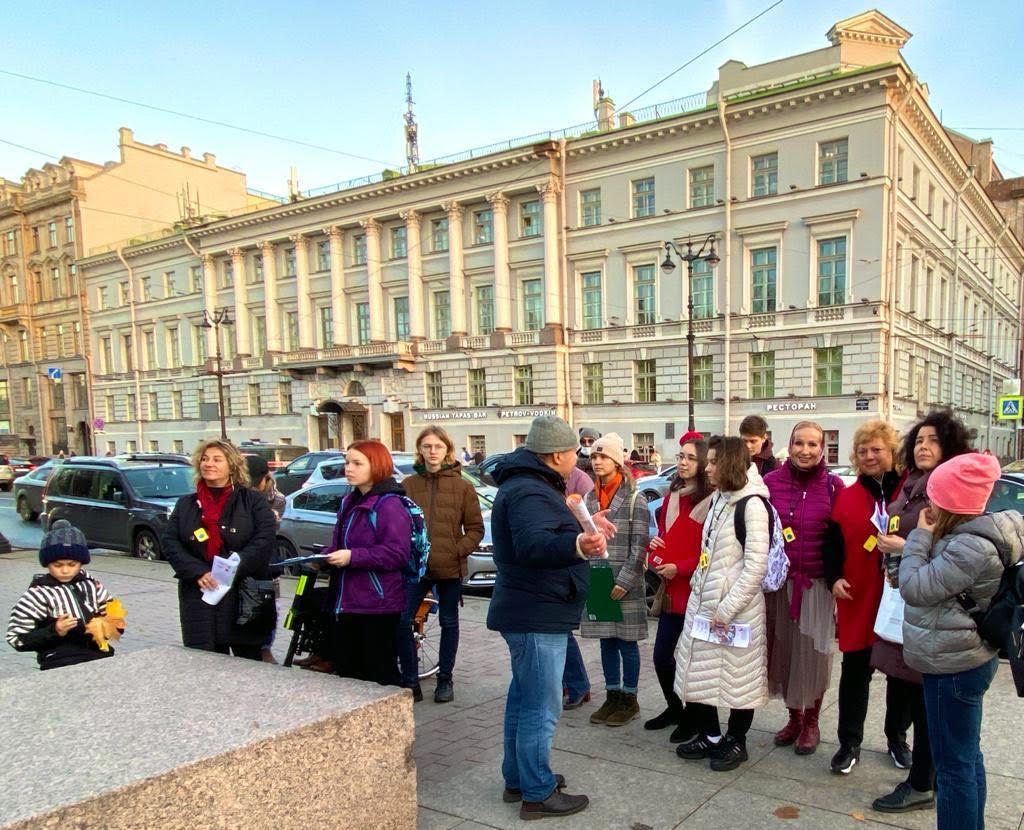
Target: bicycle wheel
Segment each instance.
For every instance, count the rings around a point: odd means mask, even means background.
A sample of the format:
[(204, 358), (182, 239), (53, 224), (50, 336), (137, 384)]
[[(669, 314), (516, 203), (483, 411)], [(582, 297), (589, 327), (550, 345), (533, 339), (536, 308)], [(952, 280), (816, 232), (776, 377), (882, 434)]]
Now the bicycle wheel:
[(416, 644), (418, 664), (418, 677), (422, 679), (435, 675), (439, 670), (439, 641), (440, 629), (437, 612), (438, 601), (431, 596), (427, 596), (422, 602), (412, 622), (413, 638)]

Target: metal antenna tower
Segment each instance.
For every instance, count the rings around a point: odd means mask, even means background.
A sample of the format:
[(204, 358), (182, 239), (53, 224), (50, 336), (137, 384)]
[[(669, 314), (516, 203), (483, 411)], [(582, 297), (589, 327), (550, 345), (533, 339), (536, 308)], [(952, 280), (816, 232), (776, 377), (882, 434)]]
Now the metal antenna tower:
[(406, 79), (406, 96), (407, 110), (404, 117), (405, 123), (406, 155), (409, 172), (416, 172), (419, 161), (418, 143), (417, 139), (418, 129), (413, 111), (413, 106), (411, 74), (407, 72)]

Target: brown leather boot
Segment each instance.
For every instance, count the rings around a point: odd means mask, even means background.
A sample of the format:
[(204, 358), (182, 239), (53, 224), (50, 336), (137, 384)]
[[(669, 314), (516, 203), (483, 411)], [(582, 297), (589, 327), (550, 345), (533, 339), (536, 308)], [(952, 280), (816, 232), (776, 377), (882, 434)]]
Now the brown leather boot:
[(819, 716), (822, 701), (819, 697), (812, 708), (805, 709), (802, 727), (795, 743), (795, 753), (799, 755), (808, 755), (814, 753), (820, 741)]
[(804, 710), (789, 708), (789, 721), (783, 728), (774, 735), (774, 742), (776, 746), (788, 746), (794, 743), (800, 734), (803, 725), (804, 715)]

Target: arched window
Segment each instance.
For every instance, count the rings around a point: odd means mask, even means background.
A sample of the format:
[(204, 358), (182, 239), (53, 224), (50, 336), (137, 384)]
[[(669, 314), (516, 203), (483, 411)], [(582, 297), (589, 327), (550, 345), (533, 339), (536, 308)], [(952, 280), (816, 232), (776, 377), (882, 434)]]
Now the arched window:
[(366, 396), (366, 391), (362, 384), (358, 381), (353, 380), (349, 384), (346, 391), (346, 396), (351, 397)]

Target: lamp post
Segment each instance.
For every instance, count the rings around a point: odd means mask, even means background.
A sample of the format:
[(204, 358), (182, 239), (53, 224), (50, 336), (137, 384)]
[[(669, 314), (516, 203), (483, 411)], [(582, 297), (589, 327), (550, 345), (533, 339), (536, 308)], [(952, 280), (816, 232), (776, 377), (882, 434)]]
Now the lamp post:
[(214, 372), (217, 378), (218, 396), (218, 407), (221, 432), (221, 439), (227, 441), (226, 423), (225, 416), (222, 359), (220, 330), (221, 326), (231, 326), (235, 322), (230, 319), (230, 310), (226, 308), (214, 309), (212, 315), (205, 309), (203, 313), (203, 320), (198, 327), (208, 330), (213, 328), (215, 336), (215, 362), (216, 368)]
[(694, 376), (693, 289), (692, 285), (693, 275), (693, 262), (701, 258), (713, 268), (720, 260), (715, 249), (715, 234), (710, 234), (704, 240), (695, 254), (693, 250), (693, 242), (688, 239), (686, 243), (686, 253), (681, 252), (672, 240), (665, 242), (666, 256), (661, 265), (662, 273), (667, 276), (673, 272), (676, 266), (670, 254), (674, 251), (680, 260), (686, 263), (687, 275), (687, 349), (688, 371), (688, 430), (695, 431), (694, 398), (693, 392)]

